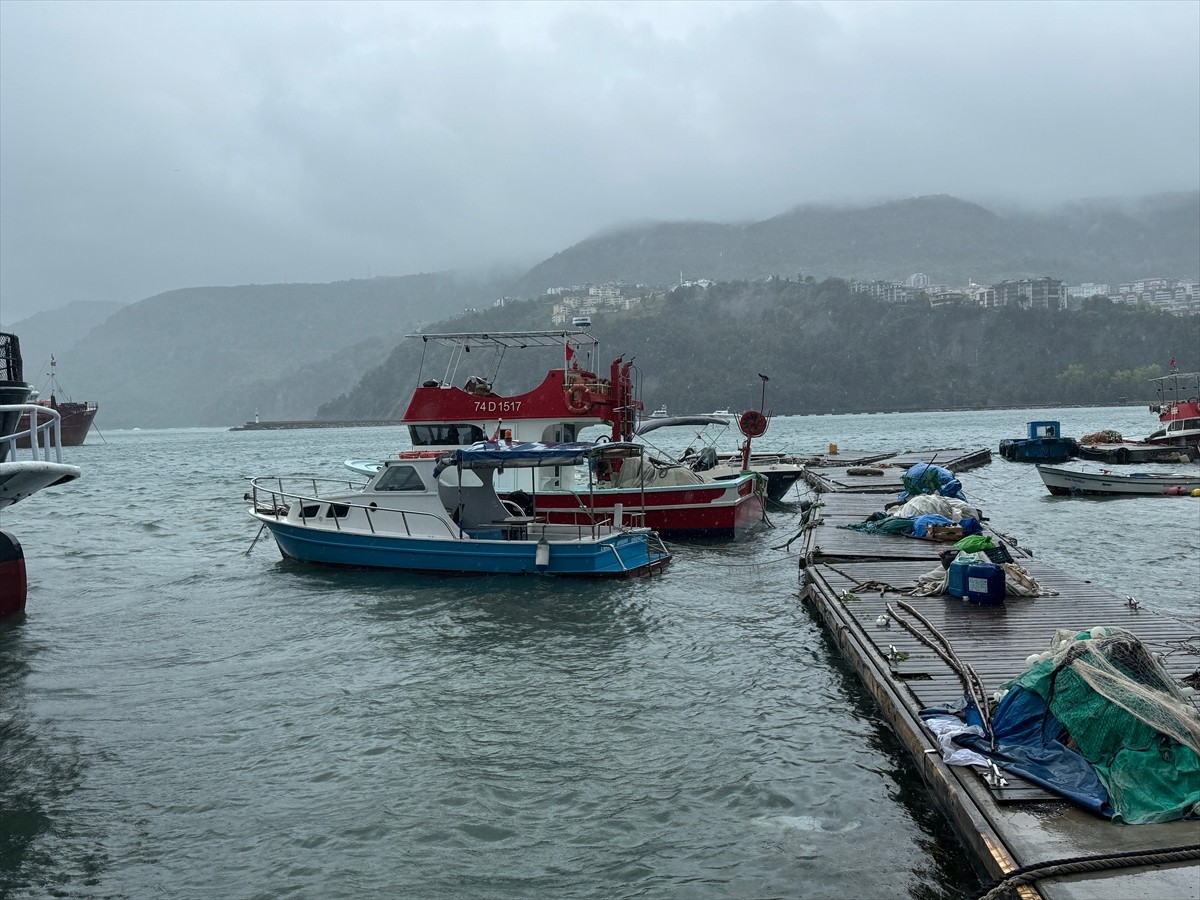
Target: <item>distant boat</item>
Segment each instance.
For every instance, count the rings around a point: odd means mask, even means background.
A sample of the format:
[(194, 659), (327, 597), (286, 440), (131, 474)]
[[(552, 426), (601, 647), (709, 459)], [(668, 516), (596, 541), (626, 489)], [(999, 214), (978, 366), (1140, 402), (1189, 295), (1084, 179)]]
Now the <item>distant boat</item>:
[(710, 415), (716, 417), (732, 418), (734, 415), (730, 410), (724, 408), (713, 411)]
[[(98, 410), (98, 405), (90, 401), (74, 401), (68, 397), (61, 400), (57, 399), (60, 389), (57, 380), (55, 358), (52, 354), (50, 361), (49, 386), (50, 396), (48, 400), (37, 400), (37, 405), (56, 410), (60, 418), (61, 446), (78, 446), (83, 444)], [(24, 413), (16, 430), (25, 432), (30, 430), (31, 421), (28, 413)], [(30, 439), (27, 435), (17, 439), (17, 448), (30, 448)]]
[(662, 405), (649, 414), (649, 418), (658, 419), (668, 418), (669, 414), (665, 405)]

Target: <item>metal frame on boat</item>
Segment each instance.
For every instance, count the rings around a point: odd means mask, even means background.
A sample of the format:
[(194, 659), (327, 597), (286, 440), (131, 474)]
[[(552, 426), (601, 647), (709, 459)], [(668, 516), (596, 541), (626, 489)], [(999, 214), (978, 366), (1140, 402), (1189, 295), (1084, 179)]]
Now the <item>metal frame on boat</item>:
[(616, 508), (606, 517), (590, 511), (585, 521), (567, 524), (550, 521), (539, 509), (539, 496), (512, 494), (504, 500), (495, 492), (494, 475), (506, 469), (625, 462), (642, 456), (643, 447), (630, 443), (517, 444), (483, 442), (470, 447), (387, 460), (365, 485), (314, 479), (291, 480), (270, 476), (256, 478), (252, 483), (250, 515), (271, 531), (284, 557), (320, 564), (431, 572), (493, 574), (534, 574), (616, 577), (647, 574), (662, 569), (672, 557), (656, 532), (641, 525), (641, 516)]

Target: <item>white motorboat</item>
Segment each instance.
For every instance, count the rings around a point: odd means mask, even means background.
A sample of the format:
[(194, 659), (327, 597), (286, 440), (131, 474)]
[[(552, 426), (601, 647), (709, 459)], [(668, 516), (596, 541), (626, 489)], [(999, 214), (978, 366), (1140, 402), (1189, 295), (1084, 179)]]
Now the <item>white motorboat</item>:
[(269, 476), (254, 479), (249, 513), (273, 534), (283, 557), (323, 565), (466, 574), (536, 574), (611, 577), (647, 574), (662, 569), (672, 558), (656, 532), (641, 525), (642, 515), (618, 508), (603, 516), (588, 510), (577, 524), (555, 523), (538, 510), (539, 495), (512, 491), (505, 500), (498, 497), (492, 477), (502, 469), (636, 462), (645, 449), (634, 443), (483, 443), (467, 447), (391, 459), (377, 465), (358, 460), (374, 473), (366, 486), (327, 480), (328, 490), (316, 478), (288, 479)]

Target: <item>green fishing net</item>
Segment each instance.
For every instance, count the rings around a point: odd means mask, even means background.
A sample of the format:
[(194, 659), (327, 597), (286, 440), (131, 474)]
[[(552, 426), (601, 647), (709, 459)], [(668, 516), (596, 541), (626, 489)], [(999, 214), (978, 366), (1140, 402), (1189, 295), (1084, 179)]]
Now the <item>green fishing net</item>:
[(1052, 657), (1036, 663), (1012, 683), (1040, 694), (1066, 729), (1077, 751), (1091, 763), (1109, 794), (1115, 821), (1131, 824), (1157, 823), (1200, 814), (1200, 714), (1162, 665), (1134, 635), (1115, 627), (1101, 627), (1088, 632), (1059, 631), (1054, 637)]

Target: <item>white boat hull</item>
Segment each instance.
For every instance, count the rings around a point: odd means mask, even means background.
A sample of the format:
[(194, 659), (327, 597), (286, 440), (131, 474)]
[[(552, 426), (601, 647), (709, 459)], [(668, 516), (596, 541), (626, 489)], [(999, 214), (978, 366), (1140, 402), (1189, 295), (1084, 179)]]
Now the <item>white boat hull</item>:
[(1200, 473), (1114, 472), (1106, 470), (1083, 470), (1038, 464), (1037, 469), (1049, 492), (1056, 495), (1154, 496), (1190, 494), (1194, 490), (1200, 489)]

